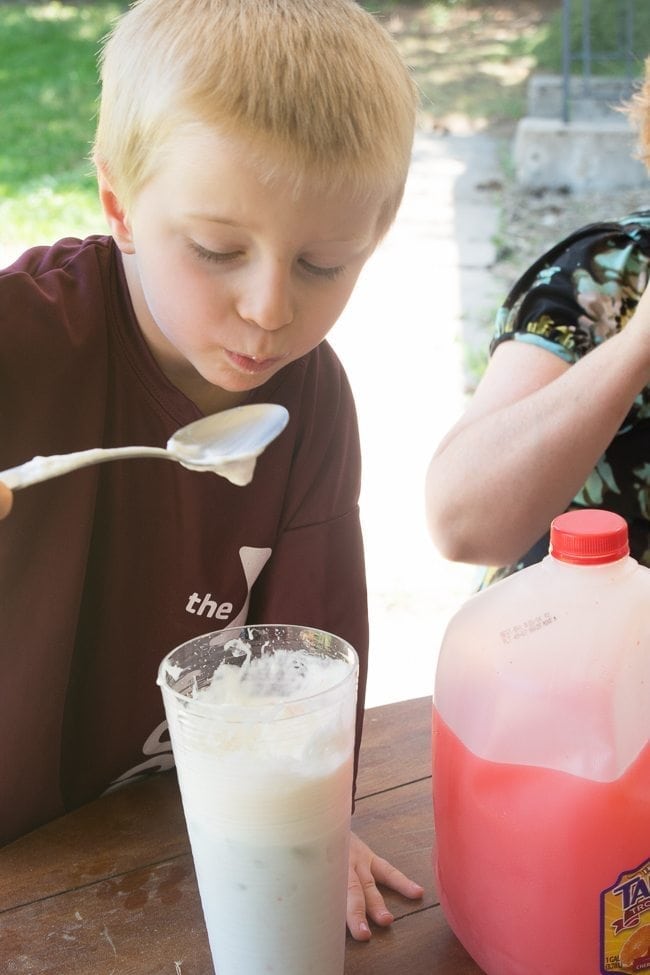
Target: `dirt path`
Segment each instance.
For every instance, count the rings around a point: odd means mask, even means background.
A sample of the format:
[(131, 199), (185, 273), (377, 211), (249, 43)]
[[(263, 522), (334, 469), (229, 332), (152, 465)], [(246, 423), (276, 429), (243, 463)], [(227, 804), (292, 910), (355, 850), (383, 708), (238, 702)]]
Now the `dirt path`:
[(447, 7), (416, 4), (399, 4), (397, 11), (382, 18), (411, 67), (422, 94), (421, 126), (424, 131), (463, 133), (512, 125), (521, 114), (525, 99), (526, 80), (536, 64), (531, 48), (540, 28), (561, 6), (561, 0), (513, 0), (509, 2), (486, 0)]

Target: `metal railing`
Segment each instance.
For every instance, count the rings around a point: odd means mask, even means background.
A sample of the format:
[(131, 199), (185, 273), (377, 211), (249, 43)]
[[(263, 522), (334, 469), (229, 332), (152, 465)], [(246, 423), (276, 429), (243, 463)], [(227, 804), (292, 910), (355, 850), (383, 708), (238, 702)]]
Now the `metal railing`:
[[(632, 93), (640, 61), (648, 52), (634, 53), (634, 22), (635, 0), (607, 0), (612, 7), (618, 7), (615, 14), (616, 24), (611, 47), (606, 50), (594, 49), (592, 35), (592, 15), (591, 0), (579, 0), (574, 9), (575, 0), (563, 0), (562, 24), (563, 121), (568, 122), (571, 114), (572, 84), (574, 63), (579, 62), (581, 66), (581, 95), (588, 98), (598, 97), (593, 83), (594, 71), (598, 64), (609, 61), (616, 61), (622, 65), (622, 73), (617, 74), (617, 79), (627, 82), (626, 98)], [(581, 33), (580, 49), (575, 51), (572, 42), (572, 9), (579, 10)], [(645, 4), (650, 0), (639, 0)], [(625, 85), (620, 90), (625, 91)]]

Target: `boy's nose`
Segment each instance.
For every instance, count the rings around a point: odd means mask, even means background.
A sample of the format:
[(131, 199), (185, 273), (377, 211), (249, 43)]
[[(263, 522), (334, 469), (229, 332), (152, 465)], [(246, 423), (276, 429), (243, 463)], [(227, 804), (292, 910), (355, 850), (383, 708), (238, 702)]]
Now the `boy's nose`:
[(239, 299), (239, 313), (242, 318), (265, 330), (272, 331), (279, 329), (292, 322), (294, 315), (293, 302), (289, 278), (290, 272), (281, 266), (263, 269), (255, 276)]

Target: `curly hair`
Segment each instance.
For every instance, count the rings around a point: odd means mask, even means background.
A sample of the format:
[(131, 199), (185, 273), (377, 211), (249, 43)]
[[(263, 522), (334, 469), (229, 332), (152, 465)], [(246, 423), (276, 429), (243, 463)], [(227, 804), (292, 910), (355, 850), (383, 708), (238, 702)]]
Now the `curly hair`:
[(650, 171), (650, 56), (645, 61), (644, 77), (639, 87), (625, 107), (624, 110), (634, 125), (638, 133), (638, 156)]

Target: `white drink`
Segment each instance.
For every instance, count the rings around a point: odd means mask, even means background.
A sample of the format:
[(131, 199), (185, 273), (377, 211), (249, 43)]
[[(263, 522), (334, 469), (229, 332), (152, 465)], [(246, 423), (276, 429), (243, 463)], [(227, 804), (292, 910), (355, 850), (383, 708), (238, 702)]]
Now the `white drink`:
[[(202, 905), (217, 975), (343, 975), (345, 941), (345, 912), (352, 785), (355, 693), (350, 694), (350, 662), (281, 650), (269, 656), (246, 661), (243, 667), (222, 664), (208, 686), (190, 693), (188, 709), (166, 707)], [(197, 708), (202, 712), (197, 719), (188, 715)]]
[[(257, 792), (250, 789), (243, 802), (250, 809), (251, 799), (259, 813), (238, 825), (237, 821), (213, 815), (195, 816), (191, 804), (185, 808), (200, 893), (216, 971), (236, 975), (259, 975), (266, 972), (281, 975), (341, 975), (345, 940), (345, 902), (340, 899), (347, 877), (349, 817), (340, 820), (340, 801), (332, 804), (331, 798), (342, 792), (349, 805), (351, 790), (351, 768), (348, 762), (330, 775), (293, 784), (286, 780), (280, 785), (264, 775)], [(273, 790), (274, 797), (284, 803), (284, 821), (282, 825), (265, 804), (265, 786)], [(313, 811), (321, 797), (326, 801), (321, 815), (313, 817)], [(231, 793), (232, 807), (236, 806), (236, 796)]]

